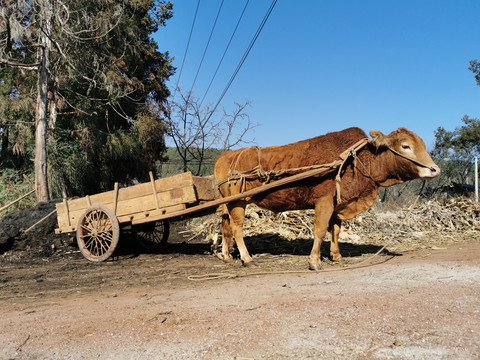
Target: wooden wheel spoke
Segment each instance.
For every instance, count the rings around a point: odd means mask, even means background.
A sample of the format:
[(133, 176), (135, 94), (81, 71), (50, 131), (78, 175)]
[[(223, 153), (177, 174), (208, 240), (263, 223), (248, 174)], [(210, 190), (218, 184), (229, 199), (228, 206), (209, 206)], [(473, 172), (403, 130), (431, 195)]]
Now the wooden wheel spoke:
[(111, 229), (112, 226), (108, 218), (104, 217), (103, 216), (100, 220), (99, 218), (98, 231), (101, 232), (112, 230)]
[(118, 243), (120, 230), (118, 221), (114, 214), (106, 207), (102, 205), (94, 205), (86, 211), (80, 219), (77, 229), (77, 241), (82, 254), (88, 259), (92, 261), (101, 261), (105, 260), (113, 253)]
[(97, 223), (97, 230), (99, 231), (106, 225), (104, 224), (108, 221), (108, 217), (106, 220), (102, 215), (103, 214), (99, 214), (98, 216)]
[(97, 228), (98, 226), (98, 212), (95, 211), (90, 214), (90, 226), (93, 228)]
[(87, 224), (87, 226), (92, 227), (94, 223), (95, 219), (94, 221), (94, 215), (93, 213), (89, 213), (86, 218), (85, 220), (85, 224)]
[[(106, 220), (103, 214), (97, 213), (96, 220), (96, 225), (97, 229), (101, 229), (104, 225)], [(107, 219), (108, 221), (108, 218)]]
[(103, 232), (105, 233), (98, 234), (98, 238), (110, 243), (111, 243), (113, 239), (113, 235), (112, 234), (108, 232)]
[(155, 242), (160, 242), (161, 238), (157, 232), (153, 232), (149, 234), (150, 235), (146, 237), (148, 241)]
[(103, 241), (99, 241), (99, 244), (102, 250), (102, 254), (106, 252), (107, 251), (109, 247), (107, 247), (105, 246), (105, 242)]
[(94, 255), (97, 256), (98, 256), (99, 252), (98, 241), (99, 240), (95, 238), (94, 245)]
[(111, 232), (112, 230), (111, 224), (110, 223), (106, 223), (101, 227), (99, 229), (99, 233)]
[(100, 218), (102, 214), (100, 211), (95, 211), (94, 214), (94, 218), (97, 224), (99, 223), (100, 219)]
[(81, 228), (90, 234), (92, 231), (91, 227), (89, 226), (82, 225)]
[(164, 221), (160, 221), (152, 224), (144, 224), (137, 227), (134, 230), (136, 234), (136, 239), (140, 246), (147, 250), (151, 251), (155, 251), (160, 249), (165, 244), (168, 237), (169, 231), (169, 227), (168, 222)]
[[(90, 236), (89, 236), (88, 240), (85, 242), (84, 247), (85, 248), (90, 249), (92, 244), (94, 240), (94, 238)], [(86, 235), (84, 238), (87, 237)]]

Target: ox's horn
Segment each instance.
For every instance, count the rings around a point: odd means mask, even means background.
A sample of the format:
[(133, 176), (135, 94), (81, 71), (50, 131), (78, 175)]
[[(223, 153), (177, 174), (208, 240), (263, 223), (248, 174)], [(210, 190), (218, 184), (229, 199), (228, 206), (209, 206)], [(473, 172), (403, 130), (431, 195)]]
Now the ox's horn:
[(390, 145), (388, 137), (379, 131), (375, 130), (371, 130), (370, 132), (370, 136), (371, 136), (375, 145), (377, 149), (383, 146), (389, 147), (388, 146)]

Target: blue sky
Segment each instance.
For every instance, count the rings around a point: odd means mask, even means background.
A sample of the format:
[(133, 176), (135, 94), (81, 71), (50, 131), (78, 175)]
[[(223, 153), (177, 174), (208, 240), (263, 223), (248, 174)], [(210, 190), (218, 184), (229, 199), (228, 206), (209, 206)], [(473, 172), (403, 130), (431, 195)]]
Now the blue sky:
[[(461, 0), (350, 1), (344, 0), (294, 1), (279, 0), (249, 55), (221, 103), (227, 112), (232, 110), (234, 102), (252, 101), (248, 110), (251, 120), (259, 125), (251, 135), (259, 146), (281, 145), (357, 125), (367, 132), (373, 129), (388, 133), (402, 126), (418, 133), (425, 141), (428, 149), (434, 145), (434, 130), (441, 126), (451, 130), (460, 125), (463, 115), (480, 118), (480, 86), (476, 85), (473, 73), (468, 70), (470, 60), (480, 59), (480, 0)], [(271, 4), (271, 0), (250, 0), (241, 23), (204, 103), (215, 104), (237, 66)], [(194, 89), (194, 95), (201, 98), (206, 90), (245, 4), (246, 0), (225, 0)], [(154, 36), (160, 51), (167, 51), (176, 58), (173, 63), (177, 68), (177, 73), (168, 84), (172, 92), (177, 82), (198, 0), (174, 1), (174, 17)], [(191, 88), (221, 0), (202, 0), (179, 84), (185, 89)]]

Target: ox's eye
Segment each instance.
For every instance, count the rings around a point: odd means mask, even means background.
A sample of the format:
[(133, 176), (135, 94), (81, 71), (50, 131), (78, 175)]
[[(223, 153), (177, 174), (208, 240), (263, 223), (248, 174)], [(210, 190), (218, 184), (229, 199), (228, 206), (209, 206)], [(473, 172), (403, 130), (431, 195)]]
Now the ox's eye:
[(411, 147), (407, 144), (403, 144), (401, 145), (403, 150), (411, 151)]

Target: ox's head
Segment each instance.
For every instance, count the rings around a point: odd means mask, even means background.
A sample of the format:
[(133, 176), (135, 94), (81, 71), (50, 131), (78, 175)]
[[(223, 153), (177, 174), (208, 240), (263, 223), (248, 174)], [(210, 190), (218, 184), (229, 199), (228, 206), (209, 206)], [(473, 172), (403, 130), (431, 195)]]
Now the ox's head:
[(383, 148), (391, 150), (397, 159), (395, 163), (400, 173), (407, 178), (415, 178), (432, 179), (440, 175), (440, 168), (434, 162), (427, 152), (424, 141), (416, 134), (404, 128), (400, 128), (386, 136), (379, 131), (373, 130), (369, 132), (378, 151)]

